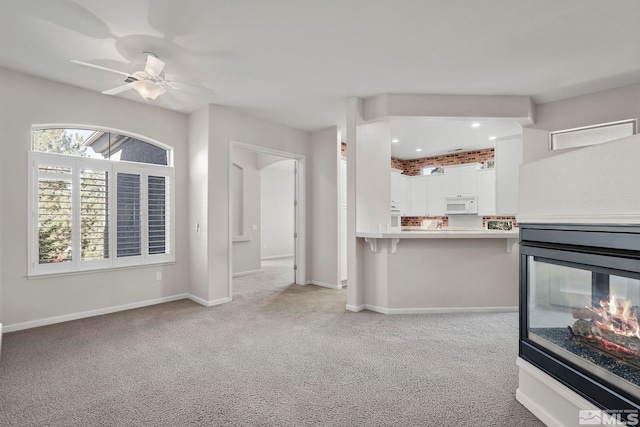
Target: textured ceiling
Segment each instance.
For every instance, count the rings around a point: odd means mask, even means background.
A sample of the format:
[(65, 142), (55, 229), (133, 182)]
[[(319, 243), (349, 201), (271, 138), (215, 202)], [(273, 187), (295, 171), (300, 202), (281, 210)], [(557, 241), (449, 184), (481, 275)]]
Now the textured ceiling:
[[(537, 102), (545, 102), (619, 86), (640, 82), (640, 1), (634, 0), (507, 0), (403, 0), (394, 2), (383, 0), (233, 0), (74, 0), (1, 0), (0, 5), (0, 66), (99, 92), (122, 84), (122, 76), (79, 66), (68, 61), (75, 59), (129, 72), (144, 61), (143, 51), (152, 51), (167, 63), (165, 71), (169, 79), (211, 88), (212, 94), (174, 93), (190, 113), (208, 103), (223, 105), (309, 132), (345, 122), (345, 97), (354, 96), (366, 97), (387, 93), (530, 95)], [(119, 96), (144, 102), (135, 92), (129, 91)], [(168, 108), (161, 97), (153, 103)]]

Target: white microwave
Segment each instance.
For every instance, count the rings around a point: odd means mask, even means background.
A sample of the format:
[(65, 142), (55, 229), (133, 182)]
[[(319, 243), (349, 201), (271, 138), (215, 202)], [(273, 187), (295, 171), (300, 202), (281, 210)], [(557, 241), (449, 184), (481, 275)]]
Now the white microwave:
[(470, 195), (458, 195), (456, 196), (445, 196), (445, 212), (447, 215), (456, 214), (477, 214), (477, 205), (476, 196)]

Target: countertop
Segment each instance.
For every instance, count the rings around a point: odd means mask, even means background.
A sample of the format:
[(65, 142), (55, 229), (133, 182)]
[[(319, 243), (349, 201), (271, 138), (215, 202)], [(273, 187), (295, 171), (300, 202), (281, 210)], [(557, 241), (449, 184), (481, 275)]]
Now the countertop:
[(489, 238), (508, 239), (519, 239), (519, 230), (517, 229), (507, 231), (499, 230), (473, 229), (445, 229), (411, 230), (407, 231), (385, 232), (357, 232), (355, 236), (363, 238), (390, 239), (423, 239), (462, 238), (466, 239), (473, 238), (481, 238), (485, 239)]

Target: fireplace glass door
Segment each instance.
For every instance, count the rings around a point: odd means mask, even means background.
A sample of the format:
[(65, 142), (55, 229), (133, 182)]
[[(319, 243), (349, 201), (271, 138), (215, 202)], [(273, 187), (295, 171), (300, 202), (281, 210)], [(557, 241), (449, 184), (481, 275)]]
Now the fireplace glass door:
[(528, 255), (528, 339), (595, 376), (633, 395), (640, 396), (640, 280), (635, 273)]

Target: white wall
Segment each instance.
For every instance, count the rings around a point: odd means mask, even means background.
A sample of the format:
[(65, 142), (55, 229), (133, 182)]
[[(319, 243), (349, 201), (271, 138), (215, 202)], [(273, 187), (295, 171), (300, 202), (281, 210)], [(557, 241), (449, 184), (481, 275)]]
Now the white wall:
[(242, 234), (250, 240), (233, 242), (233, 273), (239, 273), (260, 270), (261, 266), (261, 240), (260, 221), (261, 213), (260, 209), (261, 199), (260, 171), (256, 169), (257, 153), (251, 151), (234, 148), (232, 152), (232, 162), (242, 168), (242, 172), (243, 200), (241, 204), (243, 210), (242, 214), (243, 228)]
[(295, 160), (283, 160), (265, 167), (261, 171), (261, 229), (262, 249), (261, 258), (265, 259), (288, 256), (294, 256), (294, 199), (295, 181), (294, 174)]
[[(536, 122), (531, 128), (549, 132), (615, 121), (640, 117), (640, 83), (623, 87), (548, 103), (536, 105), (535, 112)], [(568, 150), (548, 150), (548, 141), (543, 138), (536, 138), (537, 133), (532, 133), (530, 138), (523, 130), (523, 162), (528, 163), (543, 158), (559, 154)]]
[(341, 140), (340, 133), (337, 127), (332, 127), (327, 129), (313, 133), (311, 137), (311, 146), (313, 161), (311, 168), (311, 186), (310, 195), (314, 207), (309, 214), (312, 236), (310, 257), (311, 273), (311, 282), (320, 285), (336, 287), (341, 287), (341, 278), (339, 268), (339, 249), (340, 239), (339, 232), (340, 198), (339, 189), (340, 159), (340, 146)]
[(640, 178), (640, 169), (637, 164), (640, 157), (640, 135), (635, 135), (623, 139), (579, 149), (525, 164), (520, 168), (520, 209), (517, 222), (550, 222), (602, 223), (609, 222), (638, 223), (640, 219), (640, 193), (637, 189)]
[(375, 123), (364, 124), (357, 127), (356, 164), (356, 228), (358, 232), (368, 232), (387, 231), (391, 218), (390, 210), (391, 194), (391, 168), (390, 164), (391, 152), (391, 129), (389, 121), (383, 121)]
[[(2, 209), (1, 236), (2, 305), (0, 321), (8, 326), (50, 318), (162, 298), (186, 293), (189, 280), (187, 209), (189, 183), (187, 142), (188, 118), (182, 114), (117, 98), (0, 69), (0, 79), (2, 83), (0, 141), (2, 145), (0, 205)], [(173, 147), (176, 173), (176, 264), (32, 279), (27, 279), (27, 230), (28, 224), (27, 199), (28, 155), (31, 145), (31, 127), (35, 124), (63, 124), (98, 126), (142, 135)], [(157, 271), (163, 272), (161, 281), (156, 280)]]
[(188, 142), (189, 164), (189, 185), (188, 189), (189, 201), (189, 250), (188, 255), (190, 276), (189, 293), (194, 296), (206, 300), (208, 297), (208, 265), (207, 261), (209, 252), (208, 241), (208, 224), (206, 220), (208, 208), (208, 194), (209, 190), (208, 179), (208, 140), (209, 130), (207, 109), (203, 109), (189, 115), (189, 135)]

